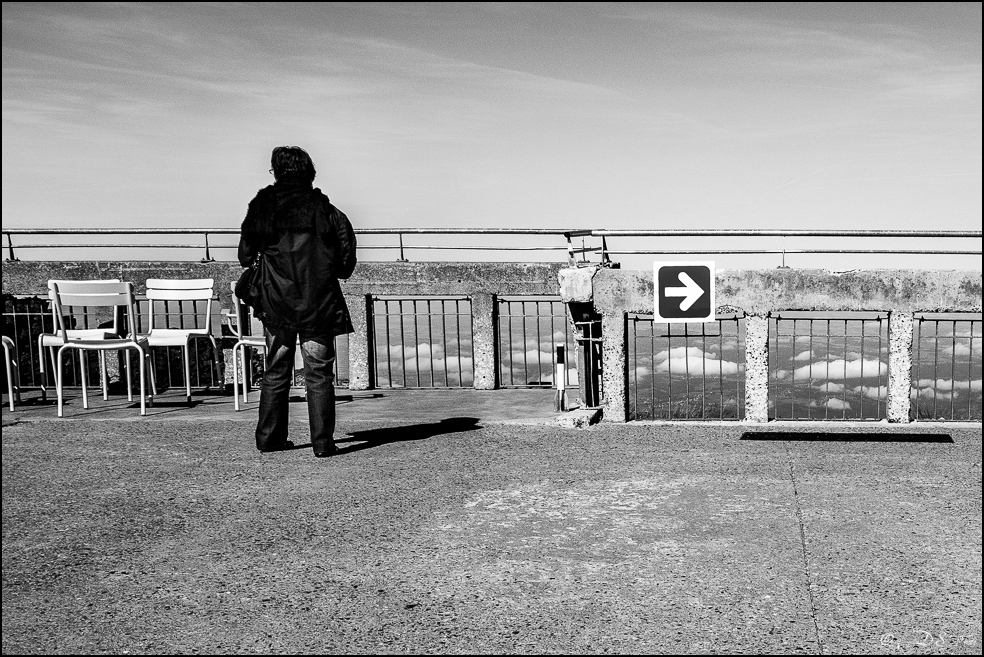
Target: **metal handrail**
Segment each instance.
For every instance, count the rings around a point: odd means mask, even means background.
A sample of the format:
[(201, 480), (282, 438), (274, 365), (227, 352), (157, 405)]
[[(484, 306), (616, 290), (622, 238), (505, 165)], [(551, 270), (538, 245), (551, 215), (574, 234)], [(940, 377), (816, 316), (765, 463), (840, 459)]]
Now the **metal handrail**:
[[(673, 254), (782, 254), (784, 266), (786, 253), (811, 254), (889, 254), (982, 255), (982, 250), (899, 249), (785, 249), (785, 238), (809, 237), (814, 238), (882, 238), (981, 239), (983, 231), (897, 230), (732, 229), (547, 229), (475, 228), (355, 228), (356, 235), (394, 235), (398, 237), (397, 245), (366, 245), (359, 248), (380, 250), (393, 249), (399, 252), (399, 261), (406, 262), (405, 251), (410, 250), (441, 250), (550, 251), (567, 250), (570, 262), (575, 263), (578, 255), (583, 265), (587, 254), (600, 252), (602, 265), (611, 264), (610, 255)], [(210, 244), (208, 236), (241, 234), (239, 228), (95, 228), (81, 229), (59, 228), (38, 228), (34, 229), (3, 229), (2, 233), (7, 239), (8, 260), (16, 260), (12, 236), (74, 235), (202, 235), (205, 242), (193, 244), (64, 244), (36, 243), (18, 244), (17, 249), (60, 248), (179, 248), (205, 249), (202, 262), (212, 262), (211, 249), (236, 249), (236, 245)], [(681, 238), (736, 237), (783, 237), (783, 248), (737, 249), (619, 250), (609, 249), (607, 241), (610, 237), (644, 238), (649, 237)], [(567, 246), (452, 245), (404, 244), (403, 235), (451, 235), (552, 236), (566, 238)], [(587, 246), (584, 240), (589, 237), (601, 239), (601, 247)], [(581, 247), (575, 246), (573, 239), (581, 237)]]

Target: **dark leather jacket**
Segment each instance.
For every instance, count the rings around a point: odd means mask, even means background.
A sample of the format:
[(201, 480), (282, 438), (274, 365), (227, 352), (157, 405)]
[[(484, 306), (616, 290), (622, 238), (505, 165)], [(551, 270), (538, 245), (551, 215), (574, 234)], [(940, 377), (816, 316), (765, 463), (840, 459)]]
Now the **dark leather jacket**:
[(275, 184), (260, 190), (252, 201), (242, 225), (238, 256), (242, 267), (248, 267), (258, 251), (263, 253), (263, 293), (257, 310), (266, 326), (293, 329), (308, 335), (332, 336), (354, 332), (339, 282), (350, 277), (356, 265), (356, 238), (348, 218), (330, 203), (327, 196), (307, 182), (279, 179)]

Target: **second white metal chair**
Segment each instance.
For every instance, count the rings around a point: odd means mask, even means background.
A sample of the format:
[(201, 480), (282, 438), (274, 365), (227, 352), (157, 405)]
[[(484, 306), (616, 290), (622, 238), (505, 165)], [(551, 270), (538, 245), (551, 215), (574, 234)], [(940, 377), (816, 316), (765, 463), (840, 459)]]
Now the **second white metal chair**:
[[(149, 305), (149, 330), (145, 335), (151, 347), (181, 347), (182, 351), (187, 402), (191, 404), (191, 379), (189, 346), (195, 338), (207, 338), (211, 344), (213, 355), (213, 371), (216, 381), (221, 381), (218, 346), (212, 332), (212, 315), (213, 279), (147, 279), (146, 284), (146, 295)], [(157, 326), (157, 318), (163, 318), (163, 326)], [(204, 304), (204, 315), (201, 309)]]

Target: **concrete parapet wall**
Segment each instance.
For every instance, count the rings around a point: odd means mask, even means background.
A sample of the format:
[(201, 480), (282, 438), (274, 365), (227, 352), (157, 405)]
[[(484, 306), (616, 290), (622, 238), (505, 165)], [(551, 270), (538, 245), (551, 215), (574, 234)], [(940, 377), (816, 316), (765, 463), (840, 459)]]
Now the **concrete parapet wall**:
[[(372, 296), (464, 296), (472, 300), (474, 368), (474, 388), (491, 389), (497, 386), (496, 297), (507, 295), (525, 296), (558, 295), (558, 273), (565, 265), (544, 263), (363, 262), (358, 265), (352, 277), (341, 284), (356, 332), (350, 337), (349, 350), (350, 389), (363, 390), (372, 387), (372, 339), (370, 333), (372, 322)], [(215, 311), (231, 306), (230, 284), (239, 277), (243, 269), (235, 262), (103, 261), (4, 261), (3, 266), (3, 293), (21, 296), (46, 296), (48, 279), (118, 279), (133, 282), (138, 294), (145, 291), (145, 280), (152, 278), (212, 278), (219, 302)], [(230, 344), (226, 347), (225, 362), (231, 361)], [(226, 381), (231, 383), (232, 369), (226, 367)]]
[[(715, 296), (718, 307), (736, 308), (750, 314), (797, 310), (878, 311), (912, 312), (981, 311), (982, 276), (980, 271), (930, 270), (861, 270), (839, 273), (822, 270), (772, 269), (768, 270), (715, 270)], [(653, 313), (654, 283), (652, 271), (635, 271), (599, 268), (593, 274), (591, 287), (595, 309), (600, 312), (628, 312)], [(568, 275), (572, 283), (561, 290), (562, 297), (584, 296), (584, 283)]]
[[(433, 295), (468, 296), (479, 293), (502, 295), (556, 295), (558, 291), (558, 273), (565, 265), (545, 263), (364, 262), (358, 264), (352, 277), (342, 283), (344, 293), (349, 297), (360, 295)], [(4, 261), (2, 267), (3, 293), (18, 295), (46, 295), (48, 279), (69, 279), (73, 280), (115, 278), (133, 282), (138, 293), (144, 292), (145, 281), (150, 278), (213, 278), (220, 299), (224, 299), (230, 288), (230, 283), (238, 279), (242, 269), (236, 262), (226, 262), (72, 261)]]
[[(747, 315), (745, 352), (746, 366), (746, 419), (755, 422), (768, 422), (768, 314), (781, 311), (876, 311), (889, 313), (889, 374), (887, 415), (889, 422), (909, 422), (913, 316), (916, 312), (980, 312), (982, 308), (982, 275), (980, 271), (932, 270), (857, 270), (846, 272), (793, 269), (765, 270), (716, 270), (715, 275), (715, 298), (718, 312), (743, 312)], [(558, 276), (561, 298), (568, 302), (589, 302), (604, 318), (605, 419), (624, 422), (627, 414), (623, 374), (626, 370), (625, 330), (621, 328), (627, 313), (654, 313), (654, 279), (652, 271), (636, 271), (593, 267), (562, 270)]]

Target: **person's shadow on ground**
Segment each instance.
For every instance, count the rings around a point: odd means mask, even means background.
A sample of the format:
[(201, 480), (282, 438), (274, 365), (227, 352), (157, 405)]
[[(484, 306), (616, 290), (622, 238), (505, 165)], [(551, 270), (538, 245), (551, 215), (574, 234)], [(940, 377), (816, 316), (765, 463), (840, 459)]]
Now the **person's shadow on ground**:
[(438, 435), (471, 431), (483, 428), (478, 423), (478, 418), (468, 417), (455, 417), (445, 419), (435, 423), (426, 423), (413, 425), (375, 429), (353, 432), (348, 437), (335, 441), (339, 448), (338, 455), (350, 453), (390, 443), (422, 440)]

